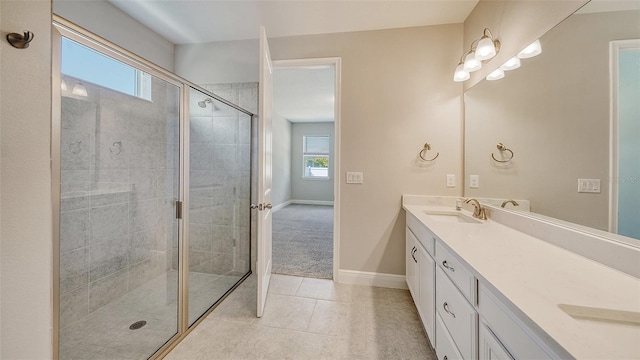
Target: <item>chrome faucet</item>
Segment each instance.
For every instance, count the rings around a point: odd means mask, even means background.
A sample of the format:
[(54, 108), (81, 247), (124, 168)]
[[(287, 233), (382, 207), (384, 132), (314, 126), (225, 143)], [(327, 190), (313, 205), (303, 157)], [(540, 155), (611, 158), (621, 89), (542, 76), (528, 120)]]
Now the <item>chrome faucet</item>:
[(482, 207), (478, 200), (473, 198), (470, 198), (465, 201), (465, 203), (469, 203), (473, 205), (474, 207), (473, 217), (483, 220), (487, 220), (486, 212), (484, 207)]
[(505, 208), (505, 206), (509, 203), (510, 203), (515, 206), (519, 206), (519, 205), (515, 200), (511, 199), (507, 200), (506, 200), (502, 202), (501, 207), (504, 208)]

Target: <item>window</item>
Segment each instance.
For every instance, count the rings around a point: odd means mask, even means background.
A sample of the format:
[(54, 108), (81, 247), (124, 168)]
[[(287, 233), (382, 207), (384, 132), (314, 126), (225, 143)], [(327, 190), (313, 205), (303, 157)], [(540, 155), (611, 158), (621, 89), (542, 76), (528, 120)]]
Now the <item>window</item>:
[(330, 143), (330, 136), (303, 136), (303, 178), (329, 178), (329, 165)]
[(151, 101), (151, 75), (130, 66), (117, 60), (113, 59), (74, 41), (63, 37), (62, 40), (62, 73), (77, 79), (115, 90), (127, 94)]

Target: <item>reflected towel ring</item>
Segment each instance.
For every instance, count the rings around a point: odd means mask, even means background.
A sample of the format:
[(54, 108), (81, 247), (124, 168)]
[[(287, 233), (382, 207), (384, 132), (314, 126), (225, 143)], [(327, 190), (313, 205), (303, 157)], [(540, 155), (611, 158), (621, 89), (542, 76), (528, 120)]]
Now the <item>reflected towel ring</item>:
[(423, 149), (420, 151), (419, 156), (422, 160), (427, 161), (434, 161), (439, 155), (439, 151), (433, 158), (429, 159), (425, 158), (426, 152), (429, 150), (431, 150), (431, 147), (429, 143), (425, 143)]
[(493, 153), (491, 155), (492, 159), (497, 162), (501, 163), (505, 163), (510, 161), (513, 159), (514, 155), (513, 151), (507, 148), (504, 144), (500, 143), (498, 143), (496, 147), (499, 150), (502, 152), (506, 151), (510, 153), (510, 157), (508, 159), (504, 160), (499, 160), (495, 157)]

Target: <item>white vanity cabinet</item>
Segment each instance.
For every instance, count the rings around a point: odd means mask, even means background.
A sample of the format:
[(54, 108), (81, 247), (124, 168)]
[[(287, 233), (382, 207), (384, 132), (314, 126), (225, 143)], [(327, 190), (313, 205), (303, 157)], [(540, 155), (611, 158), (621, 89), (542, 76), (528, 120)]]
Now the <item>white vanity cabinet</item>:
[(558, 359), (566, 357), (557, 354), (539, 338), (514, 314), (509, 310), (507, 305), (500, 301), (497, 296), (481, 283), (478, 290), (478, 308), (483, 320), (480, 329), (480, 359)]
[(433, 255), (435, 237), (428, 231), (426, 227), (410, 214), (407, 214), (406, 241), (406, 281), (417, 308), (424, 327), (432, 347), (436, 347), (435, 338), (436, 334), (435, 327), (435, 310), (434, 306), (435, 300), (435, 262)]
[(405, 258), (406, 267), (405, 271), (406, 275), (406, 280), (408, 288), (414, 300), (417, 301), (418, 297), (418, 286), (417, 282), (418, 266), (418, 262), (415, 253), (417, 251), (418, 241), (411, 231), (409, 227), (406, 227), (406, 260)]
[(493, 333), (485, 322), (481, 321), (479, 328), (479, 360), (514, 360), (502, 344)]
[[(437, 239), (435, 243), (436, 258), (438, 265), (436, 269), (436, 310), (438, 319), (442, 321), (444, 327), (436, 336), (444, 336), (444, 332), (452, 339), (462, 359), (471, 360), (478, 358), (478, 315), (474, 306), (476, 298), (476, 279), (457, 257), (442, 244), (441, 240)], [(443, 351), (451, 351), (448, 349), (436, 349), (439, 359), (452, 358)]]

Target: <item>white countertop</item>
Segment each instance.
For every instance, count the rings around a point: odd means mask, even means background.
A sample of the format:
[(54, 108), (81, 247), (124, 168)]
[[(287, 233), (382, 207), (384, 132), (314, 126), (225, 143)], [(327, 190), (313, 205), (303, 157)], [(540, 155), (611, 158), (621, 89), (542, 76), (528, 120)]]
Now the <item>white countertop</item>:
[(451, 206), (414, 204), (409, 201), (403, 203), (403, 208), (422, 222), (445, 244), (465, 261), (478, 279), (496, 289), (529, 319), (522, 319), (543, 331), (574, 357), (580, 359), (640, 359), (640, 326), (598, 321), (574, 319), (558, 308), (558, 304), (566, 304), (636, 312), (640, 312), (640, 279), (634, 277), (489, 219), (482, 224), (450, 223), (432, 220), (425, 214), (424, 210), (452, 210)]

